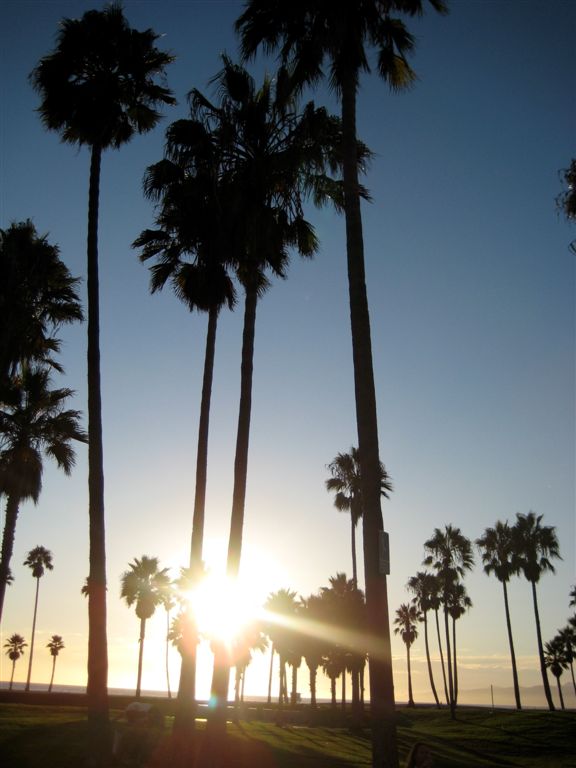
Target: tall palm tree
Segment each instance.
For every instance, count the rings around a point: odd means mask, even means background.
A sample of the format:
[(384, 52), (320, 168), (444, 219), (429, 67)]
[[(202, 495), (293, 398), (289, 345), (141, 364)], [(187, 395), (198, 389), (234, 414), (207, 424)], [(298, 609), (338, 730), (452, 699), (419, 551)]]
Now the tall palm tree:
[(412, 601), (418, 610), (419, 620), (423, 622), (424, 628), (425, 649), (426, 653), (429, 678), (433, 695), (436, 702), (437, 707), (440, 708), (440, 704), (434, 681), (429, 647), (428, 626), (427, 615), (429, 610), (433, 609), (434, 577), (432, 573), (419, 571), (408, 580), (407, 587), (414, 595)]
[(564, 670), (568, 668), (568, 662), (566, 655), (565, 646), (561, 638), (556, 636), (553, 640), (545, 643), (544, 650), (544, 660), (547, 669), (548, 667), (556, 679), (561, 707), (563, 711), (565, 707), (560, 678)]
[[(201, 122), (190, 119), (174, 122), (166, 132), (166, 158), (147, 169), (144, 181), (144, 190), (147, 197), (161, 204), (155, 220), (159, 229), (143, 231), (133, 246), (142, 248), (140, 260), (156, 259), (151, 268), (151, 292), (159, 291), (169, 280), (177, 296), (189, 309), (208, 312), (208, 319), (197, 445), (196, 480), (189, 568), (200, 578), (202, 571), (202, 558), (207, 472), (209, 423), (217, 325), (220, 310), (226, 303), (231, 310), (235, 303), (235, 290), (226, 265), (233, 249), (220, 180), (221, 164), (216, 145)], [(196, 642), (184, 647), (178, 693), (178, 706), (175, 721), (175, 730), (191, 732), (194, 727), (193, 702), (195, 698), (196, 658)], [(192, 623), (192, 614), (188, 612), (188, 620)]]
[(168, 698), (172, 698), (170, 683), (169, 666), (170, 632), (171, 623), (170, 616), (170, 612), (176, 605), (176, 589), (174, 583), (167, 579), (164, 583), (160, 582), (159, 587), (160, 597), (160, 601), (166, 612), (166, 630), (165, 653), (165, 661), (166, 679)]
[(157, 606), (162, 604), (169, 580), (168, 569), (159, 569), (159, 558), (144, 556), (140, 558), (135, 558), (133, 563), (129, 563), (129, 570), (123, 573), (121, 577), (121, 596), (130, 608), (135, 603), (136, 614), (140, 621), (139, 647), (136, 697), (140, 699), (143, 655), (145, 636), (146, 622), (154, 613)]
[[(259, 90), (246, 70), (223, 57), (223, 68), (215, 79), (220, 97), (220, 104), (214, 104), (198, 91), (193, 89), (190, 96), (193, 118), (202, 122), (218, 144), (223, 162), (223, 176), (226, 187), (233, 190), (227, 211), (234, 236), (233, 265), (245, 295), (241, 364), (241, 385), (235, 456), (233, 495), (227, 561), (227, 576), (232, 579), (237, 578), (241, 558), (250, 429), (255, 328), (258, 299), (269, 285), (268, 272), (284, 278), (291, 248), (304, 257), (313, 257), (318, 245), (312, 227), (304, 217), (304, 201), (311, 196), (317, 205), (340, 190), (325, 176), (325, 169), (330, 168), (340, 137), (339, 122), (309, 103), (300, 114), (290, 92), (288, 74), (280, 69), (274, 81), (267, 77)], [(228, 687), (229, 669), (224, 659), (216, 657), (212, 693), (218, 705), (214, 711), (213, 725), (220, 732), (224, 725), (222, 708)]]
[(43, 546), (37, 546), (29, 551), (27, 556), (23, 564), (31, 569), (32, 575), (36, 580), (36, 587), (32, 629), (28, 670), (25, 690), (29, 691), (30, 685), (36, 625), (40, 580), (43, 576), (46, 570), (53, 570), (52, 553)]
[(415, 707), (412, 687), (410, 649), (412, 645), (418, 636), (417, 622), (421, 619), (417, 607), (413, 604), (402, 604), (396, 611), (396, 616), (394, 620), (395, 627), (394, 633), (400, 635), (402, 640), (406, 645), (407, 653), (408, 689), (409, 694), (408, 699), (408, 707)]
[[(413, 47), (413, 40), (402, 21), (390, 15), (398, 11), (412, 16), (422, 12), (423, 0), (365, 0), (361, 2), (333, 3), (317, 0), (295, 5), (276, 0), (251, 0), (236, 23), (245, 57), (252, 57), (261, 45), (269, 51), (279, 48), (284, 61), (293, 61), (295, 81), (313, 84), (323, 76), (322, 63), (328, 59), (330, 69), (329, 82), (341, 100), (343, 131), (342, 155), (344, 175), (348, 278), (352, 337), (357, 426), (360, 454), (362, 458), (362, 483), (365, 508), (364, 535), (368, 559), (365, 563), (367, 603), (373, 637), (382, 636), (382, 654), (373, 654), (370, 659), (371, 710), (374, 721), (372, 760), (374, 766), (398, 766), (398, 754), (393, 716), (394, 701), (386, 576), (379, 569), (380, 532), (384, 530), (380, 501), (378, 430), (367, 293), (365, 281), (364, 254), (357, 161), (356, 102), (361, 73), (370, 71), (367, 48), (377, 48), (379, 73), (394, 91), (410, 86), (416, 77), (405, 59)], [(446, 10), (445, 0), (430, 0), (431, 6), (442, 13)]]
[(12, 667), (9, 690), (12, 690), (16, 662), (24, 655), (24, 648), (28, 645), (22, 636), (14, 632), (4, 644), (4, 648), (6, 648), (6, 654), (12, 662)]
[(526, 515), (517, 513), (516, 522), (512, 529), (514, 545), (519, 559), (519, 566), (525, 577), (531, 585), (536, 627), (539, 658), (544, 690), (549, 709), (553, 712), (554, 708), (546, 669), (540, 622), (536, 586), (543, 574), (547, 572), (555, 573), (555, 569), (552, 563), (552, 559), (560, 559), (559, 543), (554, 527), (541, 525), (543, 515), (537, 515), (531, 511)]
[(435, 527), (433, 536), (424, 543), (424, 547), (428, 554), (423, 563), (434, 568), (438, 577), (441, 587), (447, 657), (449, 703), (451, 712), (451, 718), (455, 717), (456, 700), (455, 695), (452, 654), (449, 624), (450, 593), (454, 590), (458, 580), (464, 576), (466, 571), (472, 569), (474, 562), (471, 541), (464, 536), (459, 528), (448, 524), (443, 531)]
[(521, 710), (520, 692), (510, 616), (507, 585), (511, 577), (519, 573), (519, 565), (512, 537), (512, 530), (507, 522), (497, 521), (493, 528), (489, 527), (485, 529), (483, 536), (476, 540), (476, 544), (480, 551), (484, 568), (484, 572), (488, 575), (494, 574), (501, 583), (503, 588), (505, 613), (512, 668), (513, 681), (516, 705), (517, 710)]
[(154, 46), (158, 36), (153, 30), (138, 31), (130, 27), (119, 3), (114, 3), (101, 10), (89, 10), (79, 19), (66, 18), (61, 21), (55, 49), (40, 60), (31, 74), (31, 82), (41, 98), (39, 112), (46, 129), (58, 131), (65, 142), (91, 148), (87, 251), (88, 342), (89, 492), (89, 523), (90, 593), (88, 597), (89, 629), (88, 664), (88, 713), (95, 758), (106, 752), (109, 745), (108, 730), (105, 529), (99, 333), (98, 219), (101, 159), (103, 151), (109, 148), (118, 149), (136, 134), (151, 131), (160, 119), (159, 106), (176, 103), (170, 91), (158, 83), (173, 57)]
[(448, 594), (448, 613), (452, 620), (452, 646), (453, 668), (454, 696), (454, 702), (457, 703), (458, 695), (458, 678), (457, 655), (456, 630), (456, 621), (461, 618), (472, 605), (472, 601), (467, 594), (465, 586), (462, 582), (455, 582), (452, 585)]
[(52, 335), (63, 324), (83, 320), (83, 315), (76, 290), (79, 278), (73, 278), (65, 264), (60, 260), (58, 246), (50, 244), (46, 235), (39, 236), (31, 220), (11, 224), (6, 230), (0, 230), (0, 317), (0, 382), (4, 385), (8, 377), (15, 375), (18, 365), (23, 361), (41, 362), (61, 371), (61, 366), (52, 355), (60, 350), (60, 341)]
[(16, 526), (21, 501), (30, 500), (37, 504), (42, 487), (43, 460), (45, 456), (54, 459), (58, 467), (69, 475), (75, 463), (75, 454), (71, 441), (87, 442), (87, 436), (80, 426), (80, 411), (65, 409), (66, 401), (75, 393), (69, 389), (50, 389), (50, 373), (48, 369), (28, 365), (23, 367), (18, 376), (11, 379), (0, 402), (0, 495), (6, 495), (6, 508), (0, 560), (0, 620), (2, 615), (5, 593), (13, 551)]
[[(334, 506), (340, 511), (349, 512), (351, 520), (351, 537), (353, 578), (354, 584), (358, 586), (357, 571), (356, 546), (355, 532), (357, 524), (363, 513), (363, 506), (361, 486), (360, 458), (358, 449), (352, 446), (349, 453), (339, 453), (328, 466), (332, 476), (325, 481), (327, 491), (335, 493)], [(388, 498), (393, 489), (392, 485), (384, 465), (380, 463), (380, 474), (381, 496)]]
[(49, 648), (52, 659), (52, 668), (51, 677), (49, 685), (48, 692), (52, 691), (56, 662), (58, 656), (61, 650), (65, 648), (63, 640), (61, 636), (54, 634), (49, 642), (46, 647)]

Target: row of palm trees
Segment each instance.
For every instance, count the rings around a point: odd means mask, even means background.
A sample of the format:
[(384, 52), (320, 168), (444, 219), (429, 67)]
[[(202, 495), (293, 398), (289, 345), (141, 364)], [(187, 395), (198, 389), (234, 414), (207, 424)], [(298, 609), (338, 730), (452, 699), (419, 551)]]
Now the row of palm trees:
[[(425, 557), (422, 564), (432, 567), (432, 571), (419, 571), (407, 581), (407, 589), (414, 594), (411, 605), (405, 603), (397, 610), (396, 625), (408, 649), (408, 666), (410, 667), (409, 647), (417, 637), (417, 622), (423, 622), (426, 654), (430, 684), (437, 707), (440, 703), (432, 671), (428, 626), (428, 612), (434, 612), (438, 645), (445, 696), (453, 717), (458, 699), (458, 678), (456, 632), (456, 622), (472, 604), (463, 582), (464, 574), (472, 569), (474, 562), (472, 543), (457, 527), (448, 524), (443, 530), (436, 528), (432, 537), (424, 543)], [(544, 690), (549, 709), (554, 710), (546, 669), (550, 668), (556, 676), (559, 660), (567, 661), (572, 656), (575, 645), (573, 627), (569, 624), (552, 643), (552, 649), (547, 652), (543, 644), (536, 588), (542, 574), (555, 571), (552, 560), (560, 558), (559, 544), (554, 527), (542, 525), (542, 516), (530, 511), (527, 515), (517, 513), (515, 525), (499, 521), (476, 540), (486, 575), (496, 575), (503, 588), (505, 615), (510, 651), (516, 707), (521, 710), (520, 691), (514, 647), (507, 586), (512, 577), (523, 574), (531, 586), (535, 618), (538, 653)], [(439, 618), (440, 610), (444, 619), (444, 645), (446, 652), (445, 665)], [(409, 703), (413, 705), (412, 689), (409, 669)], [(556, 661), (552, 668), (553, 649), (558, 650)]]
[[(313, 231), (302, 215), (301, 201), (310, 193), (317, 203), (330, 196), (344, 210), (346, 221), (347, 256), (358, 440), (362, 464), (361, 484), (364, 501), (364, 542), (366, 593), (371, 635), (380, 640), (379, 652), (370, 656), (373, 765), (397, 766), (386, 576), (379, 567), (379, 543), (384, 529), (381, 509), (377, 419), (360, 207), (359, 161), (361, 157), (356, 132), (356, 102), (362, 73), (370, 71), (368, 49), (376, 49), (378, 73), (394, 91), (410, 86), (416, 77), (407, 60), (415, 44), (402, 19), (423, 13), (424, 0), (380, 0), (344, 6), (316, 1), (293, 8), (274, 0), (250, 0), (236, 25), (245, 59), (253, 56), (258, 49), (278, 50), (283, 63), (273, 90), (271, 82), (256, 90), (246, 71), (226, 60), (219, 81), (225, 96), (215, 105), (194, 90), (191, 95), (191, 120), (205, 129), (196, 137), (175, 135), (174, 147), (183, 147), (182, 160), (191, 147), (195, 181), (191, 189), (176, 178), (175, 194), (152, 174), (148, 191), (160, 199), (162, 211), (161, 231), (180, 244), (168, 260), (169, 274), (180, 275), (180, 253), (191, 253), (199, 282), (196, 295), (205, 294), (213, 276), (220, 279), (220, 304), (232, 301), (221, 267), (233, 264), (246, 295), (242, 361), (242, 376), (228, 562), (229, 575), (237, 573), (241, 552), (251, 404), (252, 356), (257, 299), (268, 282), (265, 271), (282, 276), (289, 247), (308, 257), (316, 250)], [(158, 107), (175, 102), (171, 92), (159, 83), (172, 57), (155, 47), (157, 36), (151, 29), (141, 33), (130, 28), (118, 4), (62, 22), (54, 51), (42, 59), (30, 77), (41, 98), (39, 111), (46, 128), (58, 131), (64, 141), (91, 149), (88, 225), (88, 394), (90, 547), (88, 695), (94, 748), (107, 743), (107, 661), (103, 473), (99, 347), (98, 250), (97, 246), (100, 163), (103, 150), (125, 144), (135, 134), (151, 130), (159, 120)], [(336, 122), (327, 120), (330, 151), (327, 157), (307, 132), (321, 127), (312, 108), (305, 122), (286, 117), (299, 90), (322, 79), (325, 61), (329, 69), (329, 82), (340, 99), (342, 116), (335, 145)], [(198, 467), (191, 566), (200, 563), (204, 468)], [(211, 359), (207, 354), (202, 402), (202, 435), (207, 434)], [(188, 694), (194, 678), (194, 657), (184, 662), (180, 689)], [(215, 693), (224, 691), (228, 672), (222, 658), (215, 673)], [(251, 141), (249, 126), (266, 127), (272, 129), (263, 145)], [(177, 723), (192, 728), (185, 695), (181, 696)], [(342, 167), (342, 188), (323, 173), (327, 161), (330, 171)], [(202, 298), (212, 315), (207, 350), (216, 329), (216, 309)], [(444, 0), (428, 0), (434, 11), (446, 12)], [(197, 222), (207, 213), (208, 238)], [(178, 291), (186, 284), (187, 270), (177, 279)], [(178, 166), (180, 157), (165, 158)], [(222, 220), (223, 228), (209, 226)], [(174, 214), (179, 223), (171, 230)]]
[[(25, 641), (24, 637), (17, 633), (13, 633), (4, 644), (8, 658), (12, 661), (11, 678), (10, 676), (9, 690), (12, 690), (16, 663), (25, 653), (25, 649), (28, 645)], [(52, 669), (48, 692), (52, 691), (55, 673), (56, 661), (61, 650), (65, 648), (62, 636), (54, 634), (46, 646), (49, 650), (52, 657)]]

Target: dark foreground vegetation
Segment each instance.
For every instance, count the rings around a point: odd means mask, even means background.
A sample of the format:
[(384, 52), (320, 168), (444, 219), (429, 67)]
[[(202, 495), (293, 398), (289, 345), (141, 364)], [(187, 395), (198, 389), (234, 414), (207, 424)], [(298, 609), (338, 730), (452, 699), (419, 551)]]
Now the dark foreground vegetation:
[[(396, 715), (401, 766), (412, 745), (418, 741), (425, 741), (432, 749), (436, 768), (468, 768), (518, 766), (534, 768), (576, 768), (576, 712), (517, 711), (461, 708), (456, 720), (451, 720), (448, 709), (423, 708), (397, 711)], [(371, 765), (371, 741), (368, 729), (352, 730), (342, 722), (329, 724), (329, 711), (319, 710), (321, 724), (312, 724), (309, 711), (296, 712), (304, 717), (279, 724), (276, 712), (255, 707), (247, 710), (249, 719), (229, 724), (228, 754), (224, 764), (229, 768), (342, 768)], [(15, 768), (75, 768), (83, 763), (87, 732), (85, 709), (81, 707), (0, 703), (0, 753), (3, 757), (3, 765)], [(112, 708), (111, 715), (115, 734), (123, 739), (114, 765), (159, 768), (172, 765), (169, 747), (171, 716), (165, 715), (163, 728), (127, 724), (122, 709)]]

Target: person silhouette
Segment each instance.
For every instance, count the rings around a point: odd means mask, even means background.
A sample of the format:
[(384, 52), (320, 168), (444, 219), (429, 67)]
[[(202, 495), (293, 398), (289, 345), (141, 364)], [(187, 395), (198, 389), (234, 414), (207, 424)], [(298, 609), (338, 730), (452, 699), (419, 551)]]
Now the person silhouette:
[(430, 748), (425, 744), (421, 742), (417, 742), (412, 748), (408, 756), (406, 764), (406, 768), (433, 768), (433, 757)]

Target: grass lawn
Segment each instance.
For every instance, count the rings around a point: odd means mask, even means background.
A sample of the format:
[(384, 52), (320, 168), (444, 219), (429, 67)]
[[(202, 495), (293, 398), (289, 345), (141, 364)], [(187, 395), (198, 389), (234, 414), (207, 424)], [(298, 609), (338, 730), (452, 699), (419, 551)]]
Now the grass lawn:
[[(431, 746), (437, 768), (525, 767), (530, 768), (576, 768), (576, 712), (497, 711), (493, 714), (487, 709), (460, 709), (456, 721), (451, 721), (447, 710), (426, 709), (397, 711), (399, 748), (402, 761), (415, 741), (424, 741)], [(227, 768), (345, 768), (370, 765), (370, 743), (368, 730), (354, 733), (345, 728), (297, 725), (279, 726), (269, 722), (242, 722), (229, 725)], [(87, 731), (83, 708), (12, 704), (0, 704), (0, 763), (7, 768), (82, 768)], [(164, 732), (127, 729), (120, 711), (110, 711), (115, 730), (125, 732), (125, 743), (148, 755), (146, 760), (128, 759), (118, 765), (160, 768), (171, 767), (166, 752), (171, 719), (167, 717)]]

